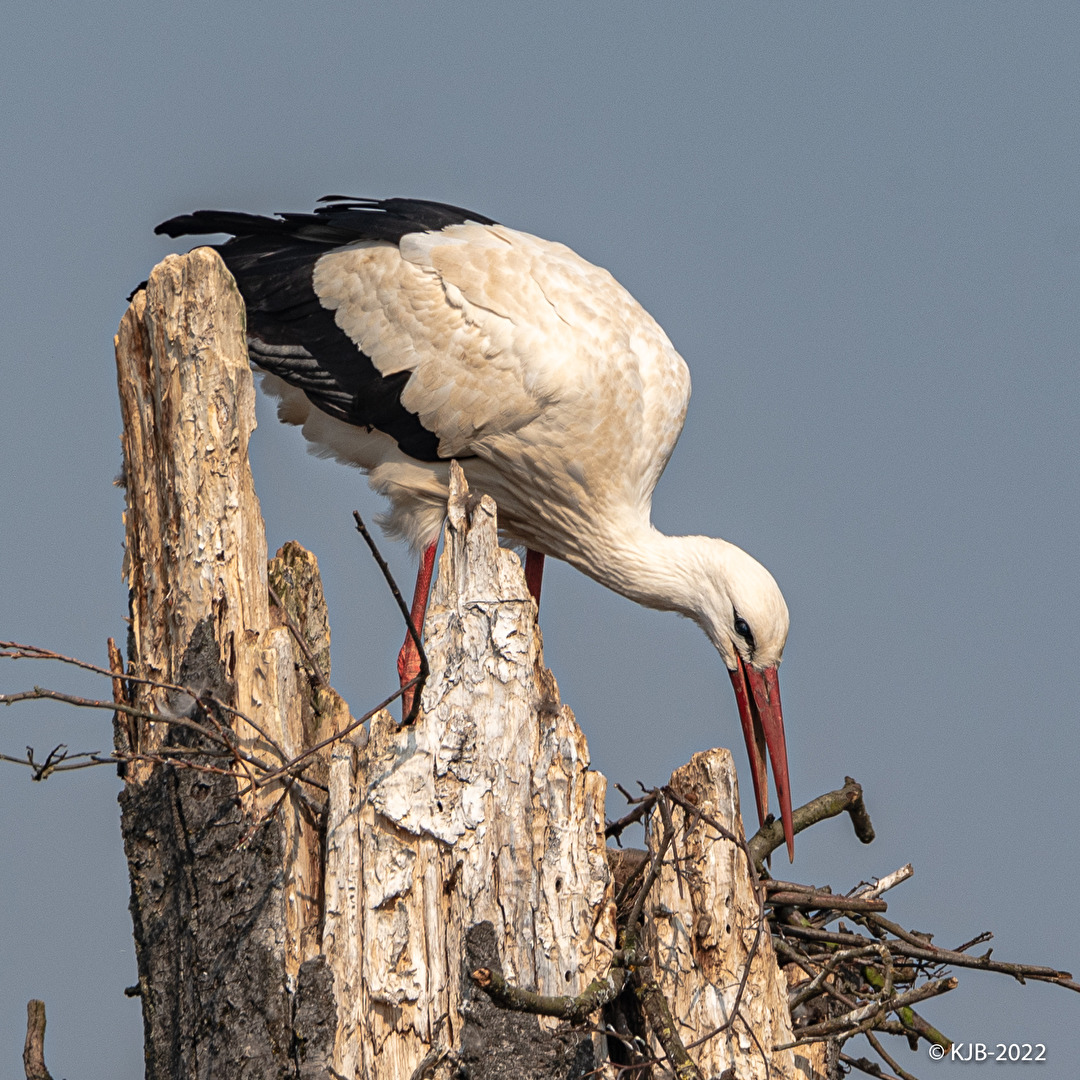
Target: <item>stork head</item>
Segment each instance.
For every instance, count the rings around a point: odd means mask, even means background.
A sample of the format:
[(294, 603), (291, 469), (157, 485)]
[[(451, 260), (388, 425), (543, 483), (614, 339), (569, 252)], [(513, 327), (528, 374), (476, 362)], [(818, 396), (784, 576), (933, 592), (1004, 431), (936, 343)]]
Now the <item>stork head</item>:
[(700, 622), (724, 660), (734, 688), (752, 772), (759, 821), (764, 822), (768, 812), (766, 753), (771, 760), (789, 856), (793, 861), (793, 829), (785, 738), (777, 673), (789, 629), (789, 617), (786, 603), (772, 575), (758, 562), (734, 545), (719, 540), (712, 552), (719, 564), (710, 568), (713, 587), (703, 599), (706, 608)]

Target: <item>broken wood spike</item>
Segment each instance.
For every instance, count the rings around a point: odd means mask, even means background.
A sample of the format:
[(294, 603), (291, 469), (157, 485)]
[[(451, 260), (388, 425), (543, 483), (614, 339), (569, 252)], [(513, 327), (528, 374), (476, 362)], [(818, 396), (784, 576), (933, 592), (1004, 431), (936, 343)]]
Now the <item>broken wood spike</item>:
[(27, 1005), (27, 1029), (23, 1055), (24, 1069), (26, 1080), (53, 1080), (45, 1064), (43, 1048), (46, 1025), (45, 1005), (43, 1001), (33, 998)]

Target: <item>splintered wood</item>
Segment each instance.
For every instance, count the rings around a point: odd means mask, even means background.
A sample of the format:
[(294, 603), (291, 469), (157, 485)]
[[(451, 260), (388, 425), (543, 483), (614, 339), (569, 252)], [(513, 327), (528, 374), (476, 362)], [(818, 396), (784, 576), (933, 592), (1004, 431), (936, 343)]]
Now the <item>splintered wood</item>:
[[(255, 426), (254, 389), (244, 340), (244, 303), (217, 253), (203, 247), (185, 256), (167, 256), (133, 298), (115, 339), (123, 420), (124, 480), (127, 498), (124, 570), (131, 596), (131, 674), (164, 683), (194, 684), (190, 671), (202, 659), (192, 653), (193, 640), (216, 641), (219, 669), (199, 671), (207, 682), (192, 689), (229, 693), (228, 704), (251, 719), (269, 719), (279, 742), (301, 734), (297, 716), (283, 715), (299, 700), (293, 688), (281, 685), (293, 668), (293, 647), (288, 629), (270, 625), (266, 539), (247, 456), (248, 441)], [(185, 695), (143, 685), (135, 687), (133, 704), (180, 716), (191, 706)], [(169, 725), (149, 722), (133, 732), (132, 752), (153, 756), (167, 735)], [(241, 746), (262, 750), (259, 733), (241, 719), (236, 723)], [(153, 764), (136, 762), (128, 769), (128, 781), (137, 782), (148, 774)], [(279, 793), (266, 790), (260, 803), (270, 805)]]
[(429, 1051), (456, 1046), (461, 1038), (465, 936), (471, 927), (490, 922), (503, 970), (509, 980), (551, 994), (576, 994), (608, 966), (615, 939), (614, 911), (604, 848), (604, 777), (590, 770), (585, 738), (543, 665), (534, 607), (515, 555), (498, 547), (495, 506), (489, 498), (471, 500), (455, 464), (445, 545), (426, 626), (426, 648), (432, 673), (423, 695), (421, 716), (411, 728), (399, 728), (385, 712), (373, 720), (371, 739), (358, 763), (346, 750), (334, 756), (328, 829), (324, 950), (341, 986), (349, 987), (335, 1067), (346, 1077), (407, 1078)]
[[(704, 1077), (719, 1076), (731, 1067), (739, 1079), (815, 1077), (823, 1067), (823, 1045), (771, 1053), (771, 1047), (792, 1041), (786, 981), (778, 968), (769, 932), (753, 888), (745, 853), (703, 819), (711, 818), (734, 835), (742, 836), (735, 769), (730, 752), (720, 748), (700, 753), (671, 776), (670, 787), (700, 811), (700, 817), (675, 805), (671, 810), (677, 838), (649, 900), (646, 928), (658, 980), (687, 1044), (714, 1033), (690, 1052)], [(654, 811), (649, 827), (653, 849), (657, 848), (665, 825)], [(751, 967), (740, 997), (739, 991), (748, 961)]]
[[(293, 856), (285, 868), (282, 894), (287, 914), (281, 937), (287, 969), (294, 975), (302, 961), (317, 954), (318, 896), (321, 874), (320, 838), (300, 787), (284, 778), (260, 786), (261, 772), (248, 758), (279, 767), (313, 743), (313, 731), (344, 722), (344, 703), (324, 695), (314, 707), (301, 677), (305, 660), (279, 612), (270, 612), (265, 532), (247, 458), (248, 441), (255, 427), (254, 388), (245, 345), (243, 301), (217, 253), (205, 248), (164, 260), (132, 299), (115, 340), (123, 429), (126, 540), (124, 564), (132, 604), (127, 675), (188, 688), (193, 692), (130, 682), (130, 704), (168, 719), (119, 723), (117, 750), (132, 757), (124, 772), (130, 794), (152, 777), (164, 748), (175, 753), (196, 695), (209, 694), (228, 708), (214, 719), (235, 733), (241, 799), (249, 818), (256, 819), (272, 810), (285, 825), (284, 846)], [(278, 572), (318, 581), (314, 556), (283, 562)]]

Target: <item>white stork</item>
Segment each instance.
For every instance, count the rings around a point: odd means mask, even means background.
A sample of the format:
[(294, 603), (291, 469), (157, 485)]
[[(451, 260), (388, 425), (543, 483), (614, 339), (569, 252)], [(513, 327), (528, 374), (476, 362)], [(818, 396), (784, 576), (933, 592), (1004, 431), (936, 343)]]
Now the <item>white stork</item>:
[[(766, 747), (771, 757), (789, 855), (794, 856), (788, 773), (777, 673), (790, 624), (784, 598), (769, 572), (741, 549), (719, 538), (665, 536), (650, 524), (651, 495), (681, 432), (690, 393), (689, 370), (661, 328), (616, 280), (569, 249), (453, 206), (408, 199), (364, 200), (330, 196), (312, 213), (270, 217), (204, 210), (165, 222), (155, 231), (173, 236), (225, 233), (234, 237), (218, 248), (246, 302), (249, 352), (284, 421), (300, 426), (318, 452), (360, 467), (391, 505), (381, 524), (421, 553), (413, 607), (414, 625), (423, 626), (439, 532), (446, 512), (449, 460), (458, 459), (472, 488), (495, 498), (504, 535), (527, 548), (526, 578), (538, 603), (544, 556), (561, 558), (607, 587), (647, 607), (679, 612), (700, 625), (730, 670), (750, 761), (759, 818), (767, 816)], [(408, 635), (397, 664), (403, 685), (419, 670), (419, 657)]]

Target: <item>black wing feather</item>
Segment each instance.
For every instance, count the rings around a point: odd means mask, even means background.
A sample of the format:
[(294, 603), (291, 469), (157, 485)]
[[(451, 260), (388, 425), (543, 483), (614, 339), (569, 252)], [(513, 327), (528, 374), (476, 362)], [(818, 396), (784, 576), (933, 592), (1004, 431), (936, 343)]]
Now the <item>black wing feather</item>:
[(320, 256), (346, 244), (366, 240), (396, 243), (407, 233), (437, 230), (468, 221), (493, 225), (493, 220), (461, 208), (429, 201), (404, 199), (373, 200), (327, 195), (312, 214), (285, 213), (272, 217), (229, 211), (200, 211), (169, 219), (154, 231), (172, 237), (226, 233), (234, 238), (215, 246), (233, 275), (247, 307), (249, 348), (254, 363), (302, 390), (315, 406), (345, 422), (377, 429), (393, 437), (404, 452), (420, 460), (439, 461), (437, 434), (423, 427), (417, 415), (405, 409), (399, 400), (410, 371), (384, 376), (336, 323), (333, 314), (321, 305), (313, 284), (314, 267)]

